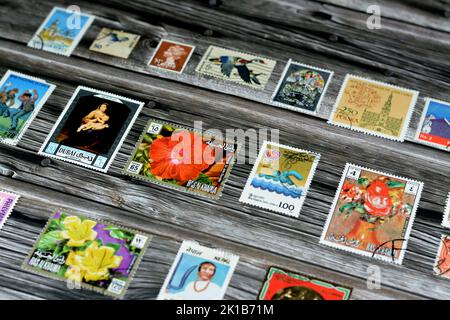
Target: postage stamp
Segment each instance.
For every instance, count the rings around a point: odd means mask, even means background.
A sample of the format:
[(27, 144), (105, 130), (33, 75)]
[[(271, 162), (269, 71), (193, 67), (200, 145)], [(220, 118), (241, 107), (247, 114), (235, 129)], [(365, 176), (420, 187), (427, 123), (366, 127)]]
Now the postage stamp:
[(450, 228), (450, 194), (449, 192), (447, 199), (445, 208), (443, 218), (441, 225), (445, 227)]
[(202, 58), (196, 69), (197, 73), (215, 77), (220, 79), (229, 81), (261, 90), (265, 88), (276, 64), (275, 60), (269, 59), (241, 52), (210, 45)]
[(12, 212), (20, 196), (9, 192), (4, 191), (0, 191), (0, 230)]
[(164, 39), (162, 39), (159, 43), (152, 56), (149, 62), (148, 66), (175, 72), (178, 73), (182, 73), (187, 64), (191, 57), (196, 47), (190, 45)]
[(321, 237), (320, 243), (331, 247), (397, 264), (401, 264), (405, 253), (409, 236), (413, 223), (423, 187), (423, 183), (350, 164), (346, 164), (334, 201)]
[(257, 159), (240, 198), (241, 202), (298, 218), (321, 155), (312, 152), (283, 145), (271, 142), (265, 141), (261, 148)]
[(277, 86), (272, 96), (272, 102), (274, 105), (296, 111), (312, 114), (316, 114), (320, 107), (321, 102), (323, 98), (334, 73), (335, 72), (314, 67), (289, 60)]
[(90, 15), (64, 9), (65, 8), (54, 7), (28, 44), (29, 47), (66, 56), (70, 56), (73, 51), (76, 47), (89, 27), (93, 22), (95, 17)]
[(434, 265), (434, 274), (443, 278), (450, 279), (450, 237), (446, 235), (442, 235), (440, 241), (439, 249), (438, 250)]
[(168, 187), (216, 199), (221, 196), (221, 192), (237, 157), (238, 147), (237, 143), (229, 143), (193, 130), (172, 123), (151, 119), (142, 134), (124, 170), (124, 174)]
[(259, 294), (258, 300), (349, 300), (352, 290), (353, 289), (322, 280), (288, 271), (275, 267), (270, 267), (266, 275), (265, 280)]
[(128, 58), (140, 39), (140, 35), (138, 35), (122, 31), (109, 29), (110, 28), (102, 28), (96, 39), (92, 44), (90, 48), (91, 51), (99, 52), (101, 53), (126, 59)]
[(202, 246), (195, 242), (188, 241), (184, 241), (181, 246), (158, 296), (157, 300), (221, 300), (224, 296), (238, 261), (239, 257), (227, 252)]
[(38, 154), (76, 164), (103, 172), (107, 171), (130, 129), (142, 108), (144, 103), (138, 101), (90, 88), (79, 86), (74, 93), (40, 150)]
[(373, 135), (402, 142), (406, 134), (408, 127), (419, 93), (418, 91), (411, 90), (353, 75), (347, 74), (337, 99), (332, 113), (328, 123)]
[(55, 88), (55, 85), (47, 83), (46, 81), (8, 70), (0, 82), (0, 142), (13, 145), (17, 145), (21, 138), (44, 104)]
[(423, 143), (443, 150), (450, 151), (450, 103), (430, 98), (426, 98), (425, 107), (418, 128), (416, 135), (416, 140)]

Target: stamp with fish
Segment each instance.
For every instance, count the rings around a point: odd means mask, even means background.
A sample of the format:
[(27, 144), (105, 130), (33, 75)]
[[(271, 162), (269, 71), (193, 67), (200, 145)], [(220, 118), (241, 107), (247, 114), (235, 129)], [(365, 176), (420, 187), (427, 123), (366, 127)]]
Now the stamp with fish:
[(352, 290), (353, 289), (335, 284), (328, 281), (288, 271), (275, 267), (270, 267), (267, 273), (258, 297), (259, 300), (349, 300)]
[(201, 74), (211, 76), (243, 85), (249, 86), (255, 89), (264, 89), (271, 75), (276, 64), (276, 61), (271, 59), (261, 57), (245, 53), (215, 46), (209, 46), (202, 58), (196, 69), (197, 72)]
[(416, 135), (416, 140), (424, 144), (438, 148), (443, 150), (450, 151), (450, 103), (430, 98), (425, 98), (426, 102), (418, 128)]
[(139, 35), (117, 30), (113, 30), (108, 28), (102, 28), (100, 32), (95, 40), (92, 44), (90, 48), (91, 51), (99, 52), (101, 53), (126, 59), (128, 58), (140, 39)]
[(240, 198), (241, 202), (252, 205), (272, 211), (295, 217), (299, 216), (303, 204), (320, 158), (320, 155), (312, 152), (283, 145), (271, 142), (265, 141), (261, 148), (257, 159)]
[(162, 39), (159, 43), (152, 56), (150, 60), (148, 66), (155, 68), (170, 71), (177, 73), (182, 73), (187, 65), (196, 47), (190, 45), (164, 39)]
[(4, 191), (0, 191), (0, 229), (1, 229), (12, 212), (20, 196), (9, 192)]
[(157, 300), (221, 300), (224, 296), (238, 261), (239, 257), (233, 254), (217, 249), (202, 246), (195, 242), (189, 241), (184, 241), (181, 246), (162, 287)]
[(331, 247), (393, 263), (401, 264), (403, 259), (423, 187), (423, 183), (373, 170), (351, 164), (347, 164), (345, 168), (331, 209), (321, 236), (320, 243)]
[(441, 225), (445, 227), (450, 228), (450, 192), (447, 197), (446, 205), (445, 208), (443, 218)]
[(397, 141), (403, 141), (407, 131), (409, 124), (419, 93), (420, 92), (412, 90), (348, 74), (347, 73), (328, 123), (353, 130)]
[(107, 171), (130, 129), (142, 108), (144, 103), (124, 97), (90, 88), (79, 86), (66, 106), (40, 150), (39, 154), (103, 172)]
[(43, 275), (56, 280), (66, 281), (69, 289), (84, 288), (115, 297), (123, 298), (130, 283), (151, 240), (151, 236), (137, 231), (108, 222), (91, 219), (59, 208), (50, 218), (30, 253), (23, 264), (23, 268), (29, 271)]

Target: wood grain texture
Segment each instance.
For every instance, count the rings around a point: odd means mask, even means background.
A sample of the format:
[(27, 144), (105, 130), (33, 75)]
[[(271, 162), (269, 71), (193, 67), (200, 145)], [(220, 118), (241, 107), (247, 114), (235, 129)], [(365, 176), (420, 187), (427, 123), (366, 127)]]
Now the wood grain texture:
[[(21, 1), (5, 0), (0, 7), (0, 73), (10, 69), (43, 78), (58, 86), (17, 147), (0, 146), (0, 188), (19, 193), (22, 197), (13, 214), (0, 232), (0, 299), (106, 299), (101, 295), (84, 290), (68, 290), (65, 284), (22, 271), (20, 266), (52, 211), (61, 206), (75, 209), (81, 213), (134, 227), (155, 235), (125, 298), (151, 299), (156, 297), (182, 240), (191, 239), (213, 247), (224, 248), (239, 255), (240, 261), (226, 295), (227, 299), (255, 299), (268, 266), (275, 265), (353, 287), (353, 299), (450, 299), (450, 282), (432, 276), (432, 266), (441, 234), (446, 232), (440, 225), (446, 196), (449, 191), (450, 154), (411, 142), (398, 143), (331, 126), (324, 121), (328, 116), (345, 74), (349, 72), (417, 90), (422, 92), (407, 136), (412, 139), (426, 95), (448, 101), (450, 94), (450, 22), (445, 13), (449, 8), (448, 0), (422, 1), (381, 1), (383, 29), (370, 31), (365, 28), (367, 1), (308, 1), (226, 0), (218, 7), (209, 7), (205, 1), (134, 0), (76, 1), (83, 10), (98, 17), (70, 58), (30, 49), (25, 45), (54, 5), (66, 7), (74, 1)], [(166, 120), (192, 127), (195, 120), (202, 120), (205, 128), (274, 128), (280, 130), (280, 142), (321, 153), (322, 157), (300, 217), (294, 219), (240, 204), (238, 200), (256, 154), (249, 154), (247, 164), (235, 166), (220, 201), (208, 200), (121, 176), (121, 171), (149, 117)], [(425, 187), (403, 266), (395, 266), (321, 246), (318, 241), (344, 166), (346, 161), (425, 182)], [(77, 85), (85, 85), (154, 104), (147, 104), (132, 129), (107, 175), (57, 161), (46, 165), (36, 153)], [(308, 116), (270, 106), (266, 103), (288, 58), (336, 71), (335, 77), (325, 97), (319, 118)], [(194, 70), (203, 53), (210, 44), (261, 54), (279, 62), (266, 90), (260, 93), (197, 75)], [(174, 75), (155, 71), (145, 65), (161, 37), (196, 45), (196, 52), (182, 75)], [(127, 61), (89, 51), (89, 46), (102, 27), (111, 27), (141, 34), (142, 39)], [(380, 266), (383, 286), (378, 290), (367, 289), (367, 268), (371, 265)], [(14, 11), (21, 11), (27, 19), (18, 19)]]

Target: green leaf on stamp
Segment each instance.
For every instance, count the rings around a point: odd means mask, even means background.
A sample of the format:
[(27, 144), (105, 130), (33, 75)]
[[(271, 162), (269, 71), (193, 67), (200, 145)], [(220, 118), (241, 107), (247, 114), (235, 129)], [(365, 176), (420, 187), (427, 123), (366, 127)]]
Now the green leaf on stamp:
[(110, 236), (117, 239), (128, 240), (132, 239), (133, 237), (133, 235), (127, 231), (119, 228), (113, 227), (108, 227), (104, 229), (111, 231), (110, 232)]
[(68, 266), (64, 265), (62, 266), (61, 267), (57, 273), (57, 275), (61, 277), (65, 277), (65, 274), (68, 268)]
[(59, 219), (52, 219), (49, 225), (47, 230), (50, 231), (54, 231), (62, 229)]
[(37, 248), (41, 250), (54, 250), (57, 246), (60, 240), (62, 240), (60, 236), (60, 231), (52, 231), (45, 233), (40, 240), (37, 245)]
[(370, 183), (369, 179), (364, 177), (362, 177), (358, 179), (358, 184), (363, 187), (366, 188)]
[(148, 134), (146, 134), (145, 136), (144, 134), (143, 142), (148, 143), (146, 144), (151, 144), (153, 141), (152, 137)]
[(205, 174), (204, 173), (200, 173), (200, 174), (196, 180), (195, 181), (205, 184), (210, 185), (214, 184), (213, 183), (209, 177)]
[(407, 183), (397, 181), (389, 180), (387, 182), (387, 186), (390, 188), (404, 188), (406, 184)]
[(122, 245), (118, 244), (109, 243), (104, 246), (109, 247), (113, 249), (114, 249), (114, 253), (117, 253), (121, 247), (121, 246)]

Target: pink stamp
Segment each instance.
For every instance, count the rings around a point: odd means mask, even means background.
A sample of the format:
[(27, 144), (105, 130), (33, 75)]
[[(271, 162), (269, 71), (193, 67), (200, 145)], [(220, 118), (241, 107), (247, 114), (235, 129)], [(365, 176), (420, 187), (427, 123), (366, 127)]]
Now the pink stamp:
[(0, 229), (2, 228), (7, 219), (11, 213), (15, 205), (19, 198), (19, 195), (18, 195), (3, 191), (0, 191)]

